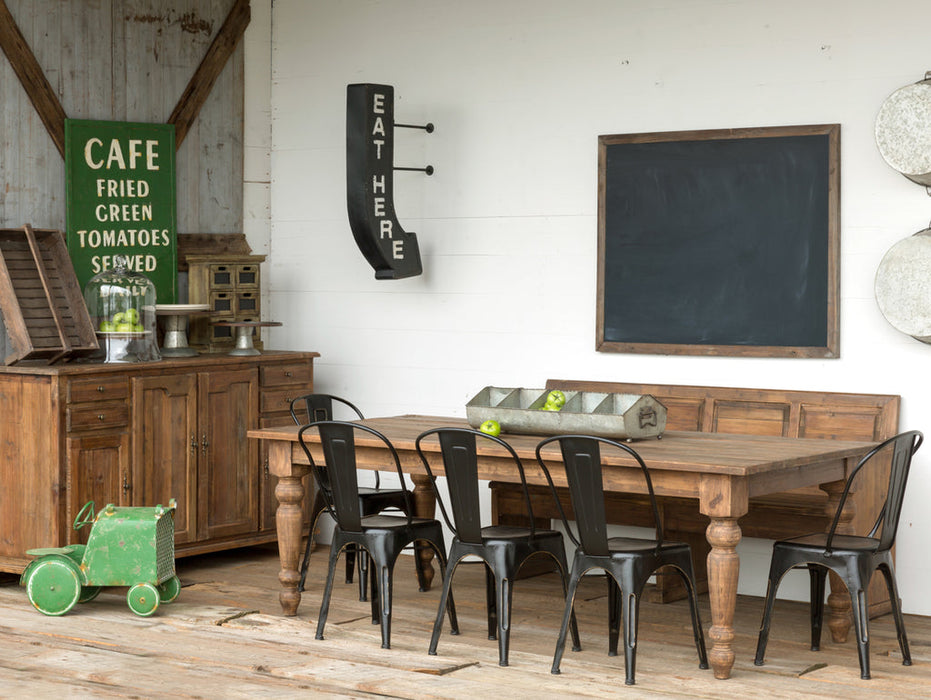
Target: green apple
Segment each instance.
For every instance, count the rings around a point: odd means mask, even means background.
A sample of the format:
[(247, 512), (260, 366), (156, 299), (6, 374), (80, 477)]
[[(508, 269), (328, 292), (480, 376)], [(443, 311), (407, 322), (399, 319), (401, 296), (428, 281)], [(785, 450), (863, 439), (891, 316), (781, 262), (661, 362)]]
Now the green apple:
[(113, 322), (104, 320), (100, 322), (99, 326), (99, 330), (104, 333), (115, 332), (115, 325)]
[(115, 323), (115, 330), (118, 332), (133, 332), (133, 324), (125, 322)]
[(549, 392), (546, 399), (546, 403), (554, 405), (558, 408), (560, 408), (566, 404), (566, 397), (564, 393), (558, 389), (554, 389)]
[(139, 323), (134, 323), (133, 326), (133, 331), (136, 332), (144, 332), (145, 328), (143, 324)]
[(479, 430), (482, 432), (495, 437), (500, 435), (501, 431), (501, 427), (497, 421), (493, 419), (488, 419), (479, 426)]
[(118, 324), (127, 322), (126, 316), (124, 312), (117, 312), (112, 315), (111, 321), (115, 324)]
[(541, 410), (548, 411), (552, 411), (557, 412), (561, 410), (561, 407), (556, 405), (552, 403), (546, 402), (541, 408)]
[(133, 308), (128, 308), (124, 313), (126, 321), (130, 323), (135, 324), (139, 323), (139, 313), (137, 309)]

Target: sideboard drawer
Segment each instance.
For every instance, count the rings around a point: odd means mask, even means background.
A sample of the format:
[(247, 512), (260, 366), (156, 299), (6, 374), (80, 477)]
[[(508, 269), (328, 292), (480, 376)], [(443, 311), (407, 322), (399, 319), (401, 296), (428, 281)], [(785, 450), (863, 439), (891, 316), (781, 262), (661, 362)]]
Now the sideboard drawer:
[(305, 362), (300, 363), (271, 364), (260, 367), (262, 387), (275, 386), (295, 386), (298, 390), (292, 393), (296, 396), (305, 393), (309, 393), (312, 389), (313, 375), (312, 364)]
[(260, 398), (260, 412), (263, 417), (271, 413), (282, 412), (287, 418), (289, 422), (291, 420), (289, 411), (291, 400), (310, 391), (302, 387), (290, 387), (286, 388), (261, 391)]
[(67, 432), (123, 427), (127, 426), (129, 421), (129, 411), (126, 402), (100, 402), (96, 403), (88, 403), (67, 407)]
[(68, 403), (94, 402), (114, 400), (124, 400), (129, 397), (128, 382), (126, 376), (108, 376), (73, 380), (69, 382), (68, 397)]

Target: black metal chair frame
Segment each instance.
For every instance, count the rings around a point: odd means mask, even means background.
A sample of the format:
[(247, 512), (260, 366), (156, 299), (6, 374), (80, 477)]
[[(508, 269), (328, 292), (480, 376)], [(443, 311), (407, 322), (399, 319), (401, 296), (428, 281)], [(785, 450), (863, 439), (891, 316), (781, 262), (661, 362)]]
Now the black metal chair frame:
[[(315, 637), (322, 640), (328, 613), (336, 566), (340, 552), (351, 546), (366, 550), (371, 560), (370, 573), (372, 588), (371, 602), (372, 622), (381, 624), (382, 648), (390, 648), (391, 617), (394, 565), (402, 550), (417, 541), (424, 543), (432, 548), (440, 564), (441, 574), (445, 575), (447, 560), (442, 526), (439, 520), (413, 517), (413, 497), (406, 487), (402, 487), (406, 508), (405, 513), (396, 515), (383, 514), (365, 515), (359, 498), (355, 446), (355, 433), (361, 431), (378, 438), (387, 448), (399, 477), (403, 475), (398, 453), (386, 436), (370, 427), (351, 422), (330, 420), (313, 422), (300, 428), (297, 438), (309, 461), (316, 478), (321, 478), (322, 468), (315, 463), (304, 437), (308, 431), (318, 431), (323, 449), (330, 488), (324, 492), (329, 512), (334, 516), (335, 526), (330, 551), (327, 577)], [(453, 599), (450, 595), (448, 610), (453, 634), (459, 634)]]
[[(559, 674), (573, 602), (582, 576), (589, 570), (599, 568), (607, 573), (609, 617), (609, 655), (615, 656), (622, 626), (625, 653), (626, 685), (635, 684), (637, 638), (641, 593), (651, 575), (661, 567), (670, 566), (682, 577), (687, 588), (694, 638), (701, 669), (709, 668), (698, 607), (691, 550), (687, 543), (665, 541), (649, 470), (639, 454), (628, 445), (603, 437), (573, 434), (548, 437), (537, 444), (536, 457), (553, 494), (568, 535), (576, 546), (569, 582), (569, 592), (551, 670), (552, 674)], [(656, 535), (654, 540), (607, 536), (601, 456), (601, 445), (609, 445), (628, 454), (636, 461), (643, 473), (653, 512)], [(555, 485), (541, 453), (543, 447), (554, 442), (559, 442), (578, 533), (577, 537), (558, 497)]]
[[(498, 640), (500, 666), (508, 666), (511, 613), (514, 581), (520, 567), (530, 557), (539, 554), (549, 555), (558, 565), (564, 597), (567, 593), (567, 562), (563, 534), (555, 530), (536, 528), (523, 466), (519, 457), (510, 445), (501, 438), (466, 428), (437, 428), (423, 432), (416, 438), (415, 446), (433, 486), (444, 520), (454, 535), (448, 557), (450, 563), (443, 579), (443, 587), (428, 654), (436, 655), (447, 599), (450, 595), (452, 580), (459, 564), (470, 555), (478, 557), (483, 561), (486, 575), (486, 594), (488, 638)], [(530, 526), (482, 525), (480, 513), (477, 442), (476, 438), (482, 438), (503, 448), (511, 457), (520, 480)], [(422, 447), (423, 441), (435, 435), (440, 445), (452, 513), (450, 517), (436, 482), (436, 476)], [(572, 629), (575, 650), (581, 649), (574, 615)]]
[[(291, 400), (289, 408), (292, 419), (298, 425), (318, 421), (333, 419), (333, 402), (342, 404), (355, 413), (360, 420), (364, 419), (361, 410), (348, 400), (331, 394), (319, 393), (308, 393)], [(375, 487), (359, 487), (360, 505), (363, 515), (371, 515), (392, 509), (406, 512), (407, 504), (401, 489), (380, 489), (380, 472), (374, 471)], [(323, 481), (317, 479), (318, 491), (313, 501), (310, 527), (300, 568), (299, 591), (303, 592), (313, 543), (313, 537), (320, 514), (326, 511), (322, 490), (329, 489), (325, 469), (321, 464), (320, 471)], [(364, 550), (357, 554), (354, 547), (349, 547), (346, 553), (346, 583), (352, 583), (354, 570), (358, 560), (359, 578), (359, 596), (361, 601), (367, 600), (368, 560)], [(421, 592), (428, 590), (423, 564), (417, 552), (415, 565)], [(303, 403), (306, 420), (300, 418), (294, 408)]]
[[(899, 434), (881, 443), (860, 460), (848, 477), (828, 532), (806, 535), (774, 543), (763, 615), (754, 664), (763, 666), (777, 589), (785, 573), (794, 568), (807, 568), (810, 576), (810, 618), (812, 651), (820, 650), (826, 576), (829, 570), (835, 572), (844, 582), (851, 598), (854, 626), (857, 640), (861, 679), (870, 679), (869, 640), (869, 612), (868, 589), (872, 574), (878, 568), (882, 573), (887, 587), (904, 666), (912, 664), (897, 587), (891, 551), (894, 544), (912, 457), (924, 441), (921, 431), (907, 431)], [(866, 536), (848, 535), (837, 533), (843, 510), (856, 477), (864, 467), (886, 453), (891, 448), (892, 452), (887, 497), (874, 525)]]

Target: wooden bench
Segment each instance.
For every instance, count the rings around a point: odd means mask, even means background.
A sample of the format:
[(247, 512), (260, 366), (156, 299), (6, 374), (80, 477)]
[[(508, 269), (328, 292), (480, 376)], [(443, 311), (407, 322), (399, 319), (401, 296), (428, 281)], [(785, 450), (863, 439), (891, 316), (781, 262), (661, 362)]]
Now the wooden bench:
[[(545, 388), (652, 395), (667, 407), (667, 430), (713, 432), (878, 441), (898, 433), (899, 395), (882, 395), (652, 384), (549, 379)], [(751, 500), (749, 513), (739, 521), (743, 536), (772, 539), (825, 530), (830, 523), (825, 492), (813, 487)], [(708, 590), (705, 560), (709, 549), (704, 535), (708, 522), (690, 499), (660, 498), (660, 513), (666, 537), (691, 543), (700, 590)], [(864, 535), (874, 523), (885, 497), (885, 477), (874, 470), (858, 486), (852, 524), (854, 531)], [(626, 494), (609, 494), (607, 499), (608, 519), (611, 524), (652, 527), (652, 516), (645, 497)], [(492, 511), (498, 522), (516, 524), (521, 517), (508, 515), (523, 512), (516, 489), (510, 484), (492, 482)], [(657, 576), (657, 584), (648, 595), (650, 600), (667, 602), (685, 595), (678, 576)], [(543, 522), (560, 517), (547, 488), (533, 488), (534, 514)], [(888, 596), (880, 575), (876, 575), (870, 587), (871, 616), (888, 612)], [(567, 490), (562, 490), (560, 496), (568, 516), (572, 517)]]

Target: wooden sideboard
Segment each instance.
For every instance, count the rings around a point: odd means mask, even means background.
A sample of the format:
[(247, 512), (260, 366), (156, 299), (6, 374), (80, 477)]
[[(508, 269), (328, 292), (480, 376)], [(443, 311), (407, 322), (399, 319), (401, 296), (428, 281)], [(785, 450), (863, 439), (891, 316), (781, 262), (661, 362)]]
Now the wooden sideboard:
[(249, 429), (292, 422), (288, 411), (290, 398), (313, 390), (313, 352), (267, 351), (251, 358), (214, 354), (130, 364), (73, 363), (54, 365), (27, 363), (0, 368), (0, 571), (21, 572), (29, 560), (24, 551), (86, 540), (89, 527), (75, 532), (71, 523), (86, 501), (93, 500), (98, 509), (108, 504), (152, 506), (176, 498), (176, 554), (180, 556), (275, 541), (275, 479), (270, 476), (264, 449), (245, 435)]
[[(652, 384), (549, 379), (545, 388), (570, 390), (652, 395), (667, 408), (666, 430), (871, 441), (880, 441), (897, 434), (900, 399), (898, 395), (885, 395)], [(773, 539), (826, 530), (834, 513), (828, 505), (829, 495), (815, 487), (750, 499), (750, 511), (738, 522), (744, 536)], [(700, 588), (707, 589), (705, 556), (709, 550), (704, 533), (709, 521), (684, 499), (660, 498), (660, 513), (666, 537), (691, 543)], [(848, 504), (849, 521), (841, 524), (860, 535), (868, 532), (884, 503), (887, 477), (873, 471), (858, 482), (855, 504)], [(651, 527), (652, 513), (644, 497), (612, 493), (606, 504), (609, 523)], [(491, 483), (493, 515), (502, 523), (517, 522), (510, 514), (524, 512), (519, 493), (512, 484)], [(667, 601), (681, 598), (684, 592), (678, 576), (658, 576), (656, 586), (647, 594), (652, 600)], [(545, 523), (559, 515), (548, 489), (533, 487), (534, 514)], [(880, 575), (875, 576), (870, 587), (870, 608), (873, 616), (889, 611), (888, 595)], [(565, 509), (572, 516), (567, 491), (560, 495)]]

